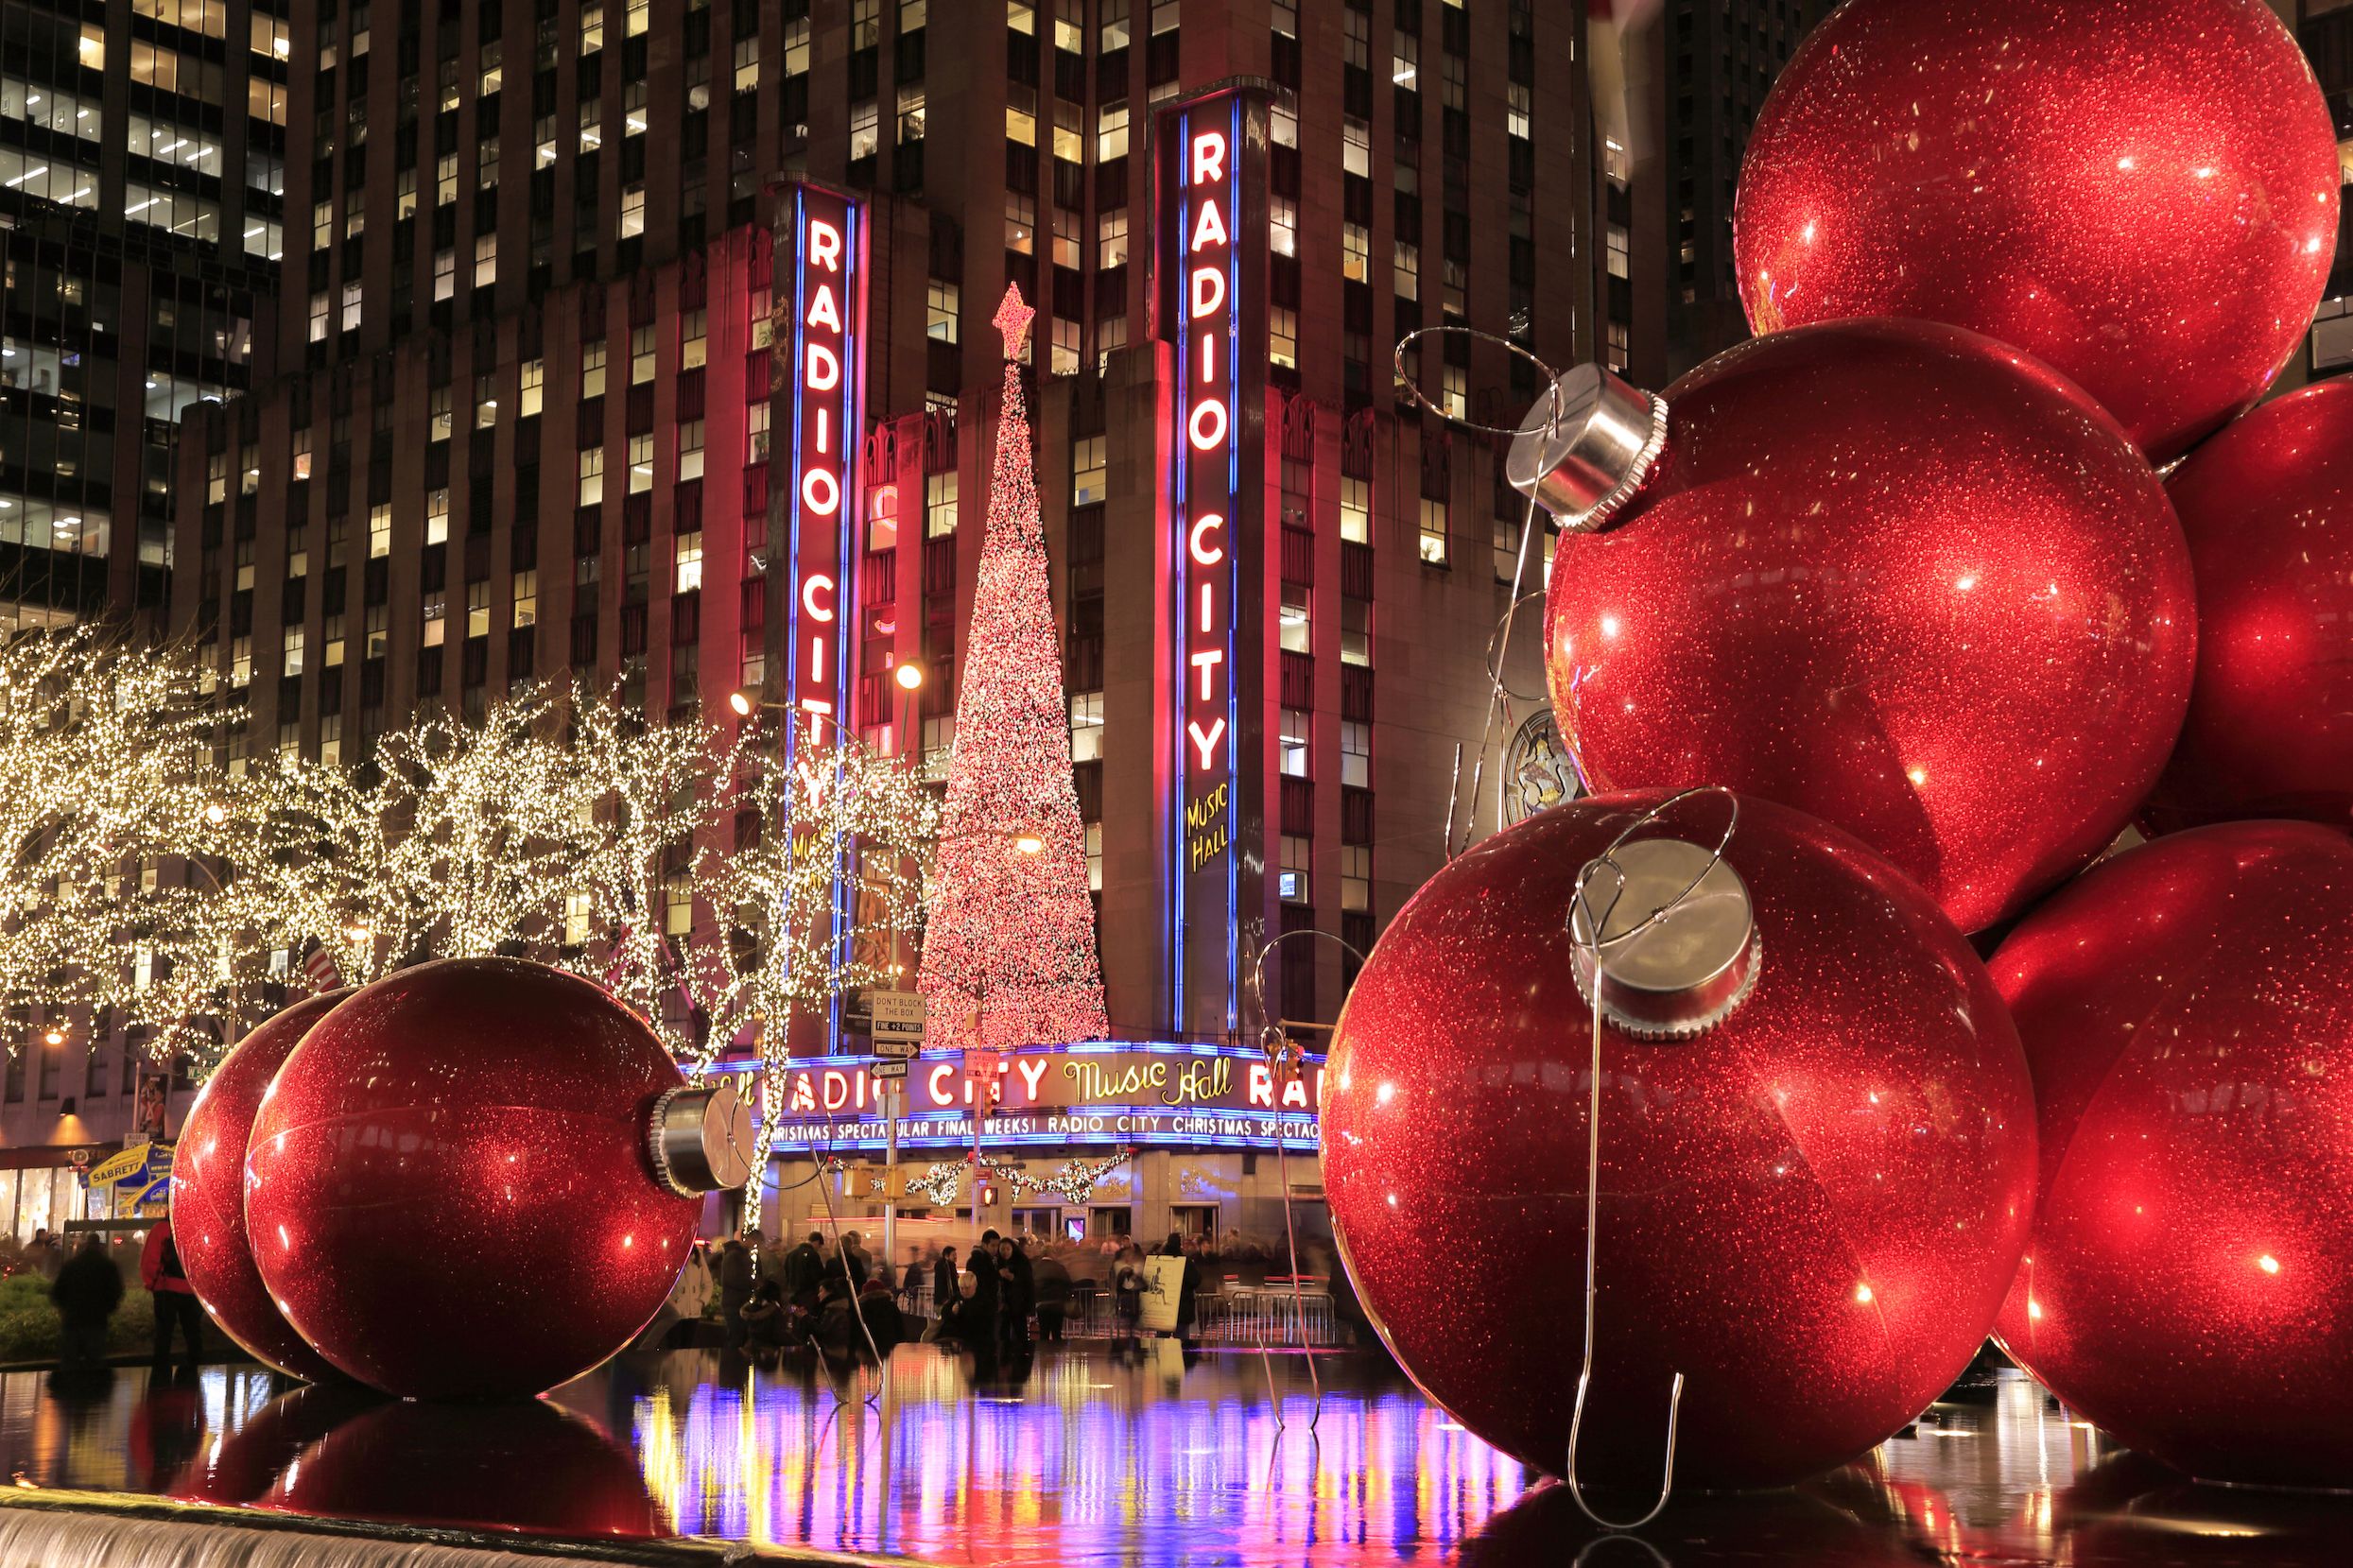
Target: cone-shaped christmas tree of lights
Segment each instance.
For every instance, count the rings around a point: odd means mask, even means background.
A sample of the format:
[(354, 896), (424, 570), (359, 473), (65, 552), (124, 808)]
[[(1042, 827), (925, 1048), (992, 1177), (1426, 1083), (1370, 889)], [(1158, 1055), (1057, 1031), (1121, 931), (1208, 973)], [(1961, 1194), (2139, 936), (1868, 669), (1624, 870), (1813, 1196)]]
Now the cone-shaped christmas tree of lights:
[(1094, 932), (1083, 833), (1072, 779), (1067, 711), (1018, 357), (1034, 312), (1010, 285), (994, 321), (1003, 335), (1006, 365), (986, 529), (960, 688), (933, 904), (927, 919), (918, 988), (928, 1001), (930, 1044), (1000, 1049), (1104, 1038), (1109, 1033)]

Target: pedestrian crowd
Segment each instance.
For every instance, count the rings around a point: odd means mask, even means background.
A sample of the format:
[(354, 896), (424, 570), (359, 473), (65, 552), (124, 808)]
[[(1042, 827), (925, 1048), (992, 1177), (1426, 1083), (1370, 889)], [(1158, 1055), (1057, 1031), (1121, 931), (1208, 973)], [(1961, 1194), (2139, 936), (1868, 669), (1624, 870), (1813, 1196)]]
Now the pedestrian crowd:
[(1094, 1241), (988, 1230), (969, 1248), (935, 1243), (911, 1249), (903, 1269), (868, 1249), (859, 1232), (843, 1230), (838, 1242), (821, 1226), (788, 1248), (744, 1232), (721, 1246), (715, 1264), (724, 1348), (756, 1356), (769, 1356), (791, 1346), (811, 1346), (836, 1353), (883, 1353), (907, 1338), (1018, 1356), (1037, 1341), (1061, 1341), (1068, 1322), (1099, 1299), (1107, 1301), (1109, 1331), (1119, 1339), (1142, 1336), (1146, 1300), (1155, 1289), (1151, 1257), (1183, 1258), (1172, 1332), (1179, 1338), (1192, 1337), (1198, 1297), (1232, 1279), (1254, 1284), (1289, 1266), (1285, 1253), (1234, 1232), (1225, 1236), (1169, 1234), (1164, 1242), (1141, 1245), (1125, 1234)]

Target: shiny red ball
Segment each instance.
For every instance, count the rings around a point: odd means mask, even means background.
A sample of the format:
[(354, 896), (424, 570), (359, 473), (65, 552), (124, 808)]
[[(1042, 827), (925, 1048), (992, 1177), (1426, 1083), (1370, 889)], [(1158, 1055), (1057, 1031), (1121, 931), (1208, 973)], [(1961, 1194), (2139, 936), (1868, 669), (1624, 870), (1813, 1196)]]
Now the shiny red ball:
[(351, 992), (340, 991), (299, 1001), (255, 1027), (222, 1059), (187, 1113), (176, 1149), (171, 1198), (172, 1232), (183, 1268), (200, 1302), (228, 1335), (258, 1360), (276, 1370), (315, 1383), (341, 1376), (288, 1323), (271, 1298), (253, 1261), (245, 1214), (244, 1173), (249, 1136), (261, 1102), (286, 1058), (313, 1026)]
[(2199, 599), (2199, 663), (2185, 730), (2143, 819), (2159, 831), (2227, 819), (2289, 817), (2353, 826), (2353, 383), (2331, 381), (2267, 404), (2203, 444), (2171, 476), (2168, 485), (2189, 543)]
[(317, 1025), (284, 1064), (256, 1119), (247, 1158), (249, 1222), (262, 1276), (291, 1323), (333, 1365), (368, 1385), (406, 1398), (467, 1399), (534, 1395), (577, 1376), (621, 1350), (666, 1299), (694, 1236), (701, 1205), (658, 1184), (648, 1144), (654, 1100), (683, 1078), (654, 1035), (636, 1015), (589, 981), (520, 959), (445, 959), (400, 972), (357, 991)]
[[(2033, 1116), (2025, 1062), (1983, 965), (1922, 890), (1844, 835), (1791, 810), (1746, 798), (1726, 858), (1747, 882), (1762, 956), (1754, 992), (1715, 1029), (1685, 1042), (1643, 1042), (1608, 1029), (1603, 1053), (1595, 1373), (1579, 1473), (1632, 1495), (1656, 1492), (1671, 1375), (1684, 1372), (1677, 1488), (1778, 1487), (1846, 1460), (1895, 1432), (1946, 1387), (1978, 1351), (2018, 1263), (2033, 1198)], [(1382, 937), (1349, 994), (1325, 1067), (1322, 1129), (1324, 1180), (1338, 1239), (1364, 1310), (1408, 1373), (1476, 1435), (1543, 1472), (1563, 1473), (1581, 1356), (1591, 1014), (1578, 994), (1566, 921), (1577, 875), (1659, 792), (1583, 800), (1538, 814), (1456, 859), (1414, 895)], [(1676, 836), (1711, 844), (1722, 827), (1721, 802), (1697, 799), (1671, 808)]]
[(2161, 485), (2103, 413), (2063, 379), (1981, 336), (1929, 322), (1848, 321), (1756, 339), (1712, 359), (1669, 388), (1667, 447), (1646, 483), (1600, 532), (1562, 534), (1548, 591), (1548, 666), (1554, 711), (1596, 788), (1720, 784), (1791, 805), (1854, 834), (1929, 889), (1964, 931), (2007, 920), (2112, 841), (2155, 782), (2178, 732), (2195, 663), (2195, 606), (2188, 552)]
[(2259, 0), (1849, 0), (1809, 36), (1777, 78), (1747, 144), (1735, 208), (1735, 265), (1746, 313), (1760, 333), (1848, 317), (1906, 316), (1964, 325), (2039, 356), (2102, 401), (2154, 460), (2174, 457), (2256, 401), (2306, 332), (2331, 268), (2341, 178), (2332, 116), (2293, 36)]
[(2057, 1395), (2122, 1441), (2204, 1480), (2353, 1488), (2353, 838), (2320, 824), (2267, 821), (2216, 825), (2165, 837), (2104, 863), (2021, 922), (1993, 959), (1994, 977), (2010, 1006), (2033, 1072), (2041, 1127), (2041, 1197), (2033, 1237), (1998, 1326), (2003, 1345)]

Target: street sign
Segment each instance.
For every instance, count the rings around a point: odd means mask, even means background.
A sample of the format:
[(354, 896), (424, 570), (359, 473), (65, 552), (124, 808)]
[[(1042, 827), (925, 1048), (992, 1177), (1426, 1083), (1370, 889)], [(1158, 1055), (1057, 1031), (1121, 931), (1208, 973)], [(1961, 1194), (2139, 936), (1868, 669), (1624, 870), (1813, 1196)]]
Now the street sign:
[(877, 1037), (874, 1042), (874, 1051), (876, 1056), (887, 1060), (903, 1061), (917, 1055), (921, 1046), (921, 1041), (900, 1038)]
[(909, 1064), (906, 1059), (879, 1060), (870, 1071), (871, 1078), (877, 1081), (886, 1081), (907, 1078)]
[[(871, 1011), (873, 1038), (877, 1054), (885, 1056), (911, 1055), (925, 1041), (927, 1009), (924, 996), (919, 992), (900, 991), (874, 991), (865, 995)], [(891, 1049), (892, 1045), (904, 1043), (908, 1048), (905, 1054)]]

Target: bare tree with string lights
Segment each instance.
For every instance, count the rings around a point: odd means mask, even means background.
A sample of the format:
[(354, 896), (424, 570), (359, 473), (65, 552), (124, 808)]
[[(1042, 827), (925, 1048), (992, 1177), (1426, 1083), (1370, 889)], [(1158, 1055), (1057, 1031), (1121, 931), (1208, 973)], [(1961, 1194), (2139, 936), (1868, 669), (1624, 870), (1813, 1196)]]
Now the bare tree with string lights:
[[(718, 917), (721, 936), (698, 950), (691, 979), (713, 1022), (708, 1041), (692, 1057), (696, 1072), (707, 1068), (725, 1047), (750, 1035), (766, 1069), (754, 1170), (764, 1170), (781, 1115), (794, 1024), (825, 1016), (846, 991), (892, 982), (894, 938), (913, 930), (923, 917), (925, 855), (938, 835), (939, 812), (931, 793), (904, 760), (884, 757), (821, 717), (791, 714), (787, 762), (748, 755), (721, 800), (735, 824), (724, 842), (706, 843), (694, 856), (692, 877), (699, 897)], [(749, 1224), (758, 1223), (759, 1182), (749, 1187)]]

